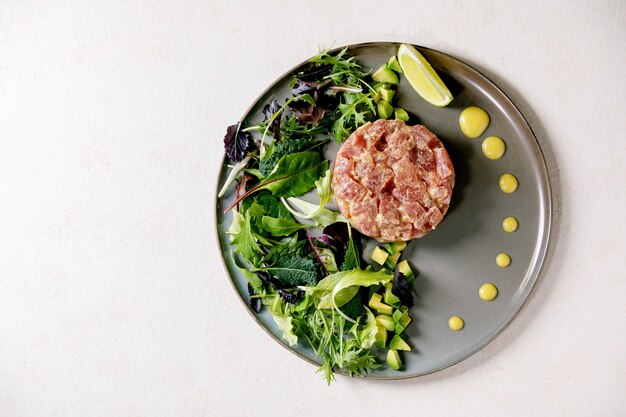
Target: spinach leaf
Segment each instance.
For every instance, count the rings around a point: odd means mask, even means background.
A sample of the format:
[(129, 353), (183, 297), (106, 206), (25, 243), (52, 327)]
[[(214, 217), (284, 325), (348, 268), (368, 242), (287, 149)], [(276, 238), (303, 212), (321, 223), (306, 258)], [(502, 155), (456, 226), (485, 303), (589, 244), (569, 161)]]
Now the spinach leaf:
[(224, 212), (229, 212), (237, 203), (253, 193), (265, 189), (270, 190), (275, 197), (290, 197), (303, 194), (315, 187), (315, 182), (328, 168), (328, 161), (322, 158), (318, 152), (307, 151), (297, 153), (283, 156), (278, 162), (268, 177), (263, 180), (234, 201)]
[(266, 177), (270, 174), (278, 162), (283, 156), (310, 149), (319, 145), (319, 142), (313, 139), (294, 139), (290, 140), (284, 140), (276, 144), (272, 143), (259, 163), (259, 169), (262, 175)]

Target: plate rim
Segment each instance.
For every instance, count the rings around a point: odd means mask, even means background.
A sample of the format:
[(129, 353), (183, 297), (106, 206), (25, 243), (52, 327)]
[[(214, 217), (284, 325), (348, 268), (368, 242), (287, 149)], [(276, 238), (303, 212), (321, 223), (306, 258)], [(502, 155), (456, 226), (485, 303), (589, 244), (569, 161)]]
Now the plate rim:
[[(503, 96), (506, 103), (510, 105), (532, 138), (532, 147), (538, 157), (541, 173), (540, 192), (545, 193), (545, 198), (544, 233), (540, 240), (538, 251), (534, 252), (537, 258), (530, 276), (530, 281), (525, 285), (521, 302), (512, 308), (499, 326), (494, 329), (492, 333), (468, 353), (442, 366), (427, 371), (407, 375), (379, 376), (372, 374), (365, 375), (359, 378), (371, 380), (383, 380), (390, 381), (411, 379), (435, 373), (459, 364), (480, 351), (493, 341), (510, 325), (521, 310), (528, 303), (531, 294), (544, 270), (547, 256), (551, 242), (553, 214), (553, 195), (551, 182), (545, 156), (535, 133), (524, 115), (512, 99), (494, 81), (479, 70), (462, 59), (436, 49), (410, 43), (419, 50), (433, 51), (455, 61), (459, 62), (484, 79)], [(218, 172), (214, 197), (215, 210), (213, 214), (214, 218), (215, 242), (219, 253), (222, 266), (232, 288), (247, 312), (261, 329), (288, 351), (318, 368), (320, 364), (290, 346), (283, 340), (270, 331), (251, 309), (247, 301), (237, 288), (225, 262), (225, 257), (221, 247), (218, 218), (219, 204), (220, 175)], [(309, 58), (292, 67), (276, 78), (260, 93), (256, 97), (243, 113), (238, 122), (242, 121), (258, 103), (259, 99), (265, 95), (278, 83), (306, 63)], [(385, 45), (392, 45), (397, 46), (409, 42), (386, 41), (370, 41), (349, 44), (329, 49), (328, 53), (334, 53), (344, 49), (362, 48)], [(351, 376), (346, 372), (340, 369), (332, 371), (336, 374)], [(220, 171), (226, 161), (226, 156), (222, 155)]]

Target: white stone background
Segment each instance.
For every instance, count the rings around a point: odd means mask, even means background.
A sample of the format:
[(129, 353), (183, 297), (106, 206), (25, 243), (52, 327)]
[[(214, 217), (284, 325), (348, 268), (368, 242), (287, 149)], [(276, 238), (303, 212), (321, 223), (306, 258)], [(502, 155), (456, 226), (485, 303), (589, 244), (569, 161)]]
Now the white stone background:
[[(0, 4), (0, 416), (352, 416), (626, 416), (626, 275), (625, 216), (626, 144), (626, 4), (622, 1), (394, 1), (289, 1), (57, 1), (3, 0)], [(342, 377), (328, 388), (312, 366), (283, 349), (257, 326), (236, 298), (216, 252), (213, 199), (224, 131), (272, 80), (322, 47), (373, 40), (406, 41), (438, 49), (470, 62), (495, 80), (523, 110), (546, 153), (555, 194), (555, 229), (547, 266), (530, 299), (510, 326), (486, 348), (458, 365), (429, 376), (397, 382), (354, 380)]]

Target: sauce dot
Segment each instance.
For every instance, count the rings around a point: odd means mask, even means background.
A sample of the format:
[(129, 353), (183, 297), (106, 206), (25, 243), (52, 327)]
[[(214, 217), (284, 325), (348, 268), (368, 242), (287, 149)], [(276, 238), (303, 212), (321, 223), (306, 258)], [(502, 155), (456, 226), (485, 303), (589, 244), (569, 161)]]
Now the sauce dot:
[(485, 156), (490, 159), (495, 160), (500, 159), (504, 155), (506, 148), (505, 142), (499, 137), (495, 136), (490, 136), (483, 141), (482, 146), (482, 150)]
[(503, 230), (509, 233), (513, 233), (517, 230), (519, 225), (518, 221), (515, 217), (509, 216), (511, 217), (507, 217), (503, 220), (502, 225)]
[(498, 291), (497, 287), (493, 284), (491, 283), (484, 283), (479, 289), (479, 296), (482, 300), (487, 301), (491, 301), (497, 297)]
[(505, 173), (500, 177), (499, 182), (499, 186), (502, 191), (506, 193), (512, 193), (516, 191), (519, 185), (517, 178), (513, 175), (509, 173)]
[(451, 330), (458, 331), (464, 328), (464, 321), (461, 317), (457, 316), (453, 316), (448, 320), (448, 325)]
[(499, 267), (504, 268), (508, 267), (511, 263), (511, 259), (509, 255), (505, 253), (501, 253), (496, 256), (496, 263)]
[(470, 138), (477, 138), (485, 131), (489, 124), (490, 119), (488, 113), (482, 108), (475, 106), (471, 106), (464, 109), (461, 113), (459, 119), (460, 128), (464, 135)]

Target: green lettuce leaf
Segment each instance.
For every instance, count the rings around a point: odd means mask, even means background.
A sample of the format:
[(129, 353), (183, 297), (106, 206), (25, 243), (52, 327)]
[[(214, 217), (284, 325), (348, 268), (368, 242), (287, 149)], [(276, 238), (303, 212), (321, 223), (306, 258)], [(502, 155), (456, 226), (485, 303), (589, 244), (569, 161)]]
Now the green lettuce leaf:
[(247, 211), (244, 216), (235, 210), (233, 212), (233, 221), (227, 232), (231, 235), (231, 243), (237, 246), (237, 252), (248, 262), (253, 265), (257, 265), (260, 259), (262, 252), (261, 248), (254, 233), (252, 232), (250, 211)]

